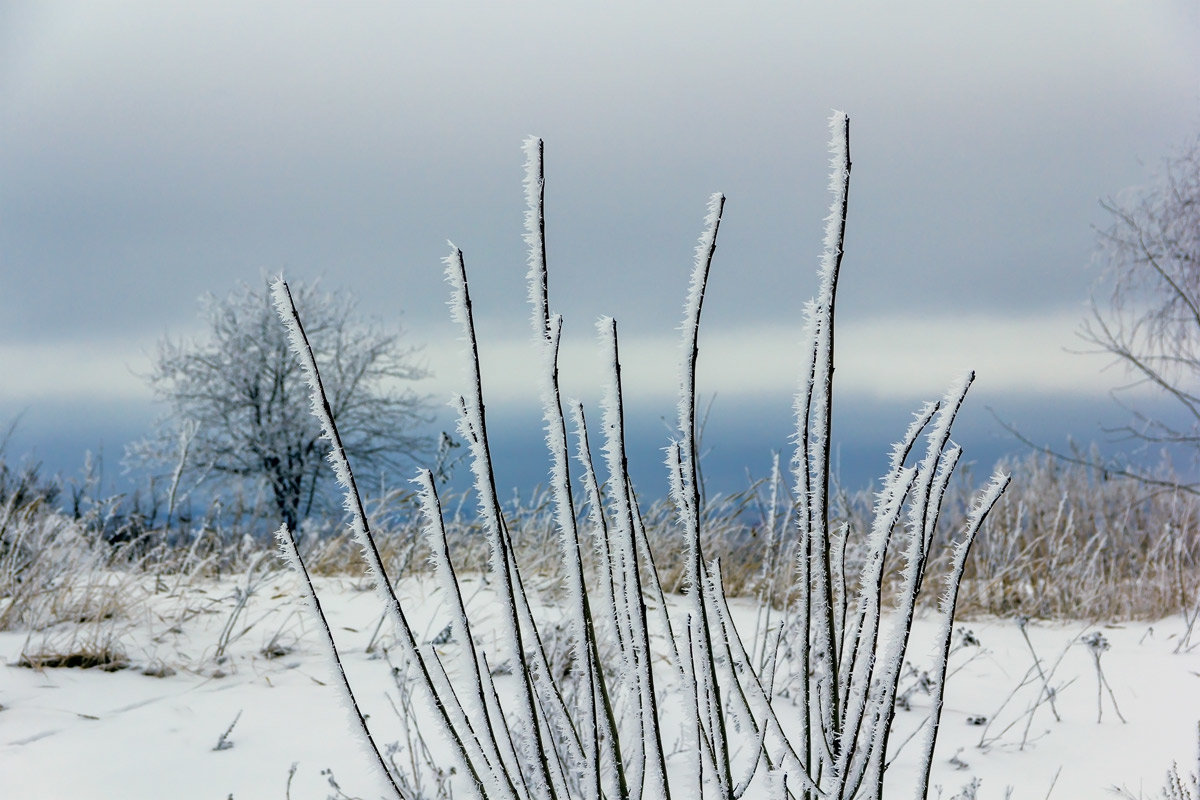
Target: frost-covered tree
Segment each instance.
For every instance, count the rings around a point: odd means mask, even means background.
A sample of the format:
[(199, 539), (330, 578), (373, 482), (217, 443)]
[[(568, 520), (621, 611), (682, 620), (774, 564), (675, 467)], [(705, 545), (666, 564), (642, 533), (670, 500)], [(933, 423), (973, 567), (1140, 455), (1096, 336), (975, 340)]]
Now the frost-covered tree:
[(1112, 217), (1109, 226), (1101, 230), (1098, 255), (1106, 271), (1093, 302), (1091, 318), (1084, 324), (1083, 337), (1128, 368), (1137, 383), (1153, 385), (1181, 411), (1177, 422), (1130, 407), (1134, 419), (1124, 432), (1147, 442), (1186, 446), (1200, 451), (1200, 136), (1166, 162), (1159, 179), (1146, 186), (1128, 191), (1102, 204)]
[[(319, 506), (330, 475), (324, 462), (329, 448), (309, 407), (310, 391), (271, 303), (269, 288), (241, 285), (224, 299), (209, 295), (202, 300), (207, 336), (193, 340), (162, 340), (148, 380), (157, 398), (169, 407), (156, 436), (130, 447), (130, 460), (142, 464), (174, 465), (178, 468), (171, 483), (172, 506), (178, 485), (234, 479), (263, 490), (278, 520), (293, 528)], [(293, 284), (306, 310), (312, 348), (322, 365), (329, 410), (342, 432), (345, 447), (364, 471), (379, 474), (402, 467), (430, 444), (417, 430), (427, 411), (427, 399), (413, 391), (409, 383), (426, 376), (413, 348), (404, 344), (398, 334), (359, 320), (353, 299), (343, 292), (325, 292), (315, 284)]]

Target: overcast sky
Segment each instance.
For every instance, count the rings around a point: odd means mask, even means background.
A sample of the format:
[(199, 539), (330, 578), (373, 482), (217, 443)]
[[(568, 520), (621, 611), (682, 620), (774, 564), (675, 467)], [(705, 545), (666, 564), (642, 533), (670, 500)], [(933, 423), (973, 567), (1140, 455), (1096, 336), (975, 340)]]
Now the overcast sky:
[[(1069, 420), (1061, 436), (1096, 437), (1106, 390), (1123, 380), (1103, 359), (1071, 354), (1096, 273), (1091, 256), (1103, 198), (1150, 179), (1164, 157), (1200, 129), (1200, 15), (1194, 2), (1073, 2), (751, 3), (316, 3), (10, 2), (0, 10), (0, 414), (20, 412), (30, 445), (120, 448), (154, 413), (142, 379), (158, 338), (198, 333), (197, 297), (283, 270), (291, 280), (316, 278), (356, 293), (366, 314), (405, 328), (437, 376), (424, 386), (439, 402), (460, 384), (456, 335), (448, 320), (440, 261), (452, 240), (464, 249), (490, 365), (486, 389), (501, 414), (534, 404), (524, 360), (522, 140), (531, 133), (545, 138), (552, 304), (566, 316), (568, 392), (590, 399), (593, 321), (615, 315), (624, 331), (630, 393), (648, 419), (667, 411), (675, 380), (675, 330), (708, 194), (728, 195), (705, 315), (700, 380), (743, 447), (784, 447), (788, 431), (757, 429), (739, 409), (768, 409), (754, 419), (783, 417), (795, 385), (800, 308), (813, 292), (826, 206), (827, 118), (835, 107), (851, 114), (854, 169), (840, 311), (838, 384), (850, 408), (897, 407), (901, 425), (916, 399), (939, 395), (952, 377), (970, 366), (980, 373), (973, 400), (1049, 436), (1046, 420)], [(864, 429), (874, 433), (875, 418), (841, 426), (850, 448)], [(882, 457), (895, 431), (872, 445)]]

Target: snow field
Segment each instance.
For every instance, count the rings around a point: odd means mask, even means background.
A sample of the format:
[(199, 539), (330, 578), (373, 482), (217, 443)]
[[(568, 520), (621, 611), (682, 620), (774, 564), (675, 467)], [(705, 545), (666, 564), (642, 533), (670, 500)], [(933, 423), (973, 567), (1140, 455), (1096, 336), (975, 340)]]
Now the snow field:
[[(375, 799), (383, 790), (350, 725), (313, 620), (302, 609), (294, 576), (273, 571), (244, 604), (220, 663), (214, 656), (237, 600), (238, 581), (204, 582), (152, 598), (138, 622), (119, 625), (116, 640), (131, 663), (124, 671), (16, 667), (22, 655), (63, 640), (64, 630), (0, 633), (0, 796), (20, 798), (285, 798), (339, 797), (323, 770), (330, 769), (345, 795)], [(974, 779), (980, 780), (977, 798), (1026, 797), (1066, 800), (1112, 796), (1111, 788), (1124, 787), (1135, 796), (1155, 797), (1173, 760), (1195, 770), (1196, 726), (1200, 716), (1200, 648), (1174, 653), (1185, 626), (1180, 616), (1154, 622), (1095, 627), (1082, 623), (1029, 623), (1025, 629), (1055, 692), (1059, 723), (1045, 701), (1038, 705), (1026, 735), (1026, 713), (1041, 696), (1042, 683), (1029, 675), (1034, 660), (1015, 620), (995, 618), (960, 622), (980, 643), (968, 646), (957, 633), (935, 762), (931, 796), (953, 797)], [(399, 704), (391, 633), (374, 634), (382, 611), (363, 580), (325, 578), (317, 582), (352, 681), (379, 741), (402, 743), (397, 759), (408, 758), (409, 735), (424, 734), (436, 764), (451, 766), (419, 700), (403, 719), (392, 707)], [(900, 746), (928, 711), (928, 698), (916, 688), (898, 715), (886, 785), (906, 796), (916, 773), (915, 742)], [(430, 580), (405, 580), (400, 587), (414, 629), (425, 643), (438, 639), (447, 620), (444, 603)], [(1100, 661), (1126, 723), (1119, 720), (1106, 691), (1102, 697), (1103, 720), (1097, 724), (1097, 684), (1093, 655), (1080, 636), (1097, 631), (1111, 644)], [(468, 605), (482, 620), (475, 630), (487, 636), (494, 595), (475, 576), (463, 576)], [(692, 761), (679, 741), (664, 740), (669, 771), (688, 769)], [(931, 620), (916, 619), (913, 653), (925, 653), (937, 632)], [(751, 600), (730, 601), (740, 629), (751, 630), (756, 610)], [(552, 596), (535, 603), (537, 616), (551, 619), (559, 612)], [(172, 667), (166, 678), (143, 675), (142, 669)], [(781, 697), (775, 704), (785, 722), (793, 706)], [(767, 791), (766, 781), (751, 787), (748, 798)], [(223, 750), (214, 749), (237, 717)], [(668, 701), (666, 732), (676, 731)], [(917, 682), (908, 672), (900, 692)], [(453, 641), (438, 647), (449, 654)]]

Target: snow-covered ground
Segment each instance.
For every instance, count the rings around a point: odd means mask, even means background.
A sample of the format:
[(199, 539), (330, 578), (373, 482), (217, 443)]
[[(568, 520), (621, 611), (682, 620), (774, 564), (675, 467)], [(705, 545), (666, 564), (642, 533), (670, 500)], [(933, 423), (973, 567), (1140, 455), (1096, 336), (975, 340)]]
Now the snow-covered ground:
[[(264, 580), (232, 621), (239, 581), (211, 582), (177, 588), (148, 586), (149, 598), (136, 618), (36, 633), (0, 633), (0, 798), (170, 798), (174, 800), (249, 800), (359, 797), (372, 799), (384, 793), (351, 728), (323, 648), (290, 575), (274, 572)], [(1010, 618), (960, 622), (932, 781), (948, 800), (978, 778), (977, 798), (1029, 797), (1063, 799), (1112, 797), (1117, 786), (1136, 796), (1155, 797), (1173, 760), (1193, 773), (1200, 716), (1200, 647), (1176, 653), (1185, 622), (1180, 617), (1114, 626), (1031, 622), (1025, 628), (1054, 694), (1054, 709), (1048, 701), (1020, 626)], [(381, 610), (364, 580), (324, 579), (318, 586), (371, 722), (384, 742), (432, 734), (418, 704), (407, 728), (386, 695), (396, 698), (393, 670), (377, 644), (387, 642), (386, 632), (376, 636)], [(80, 649), (108, 640), (127, 655), (130, 667), (118, 670), (18, 667), (22, 654)], [(441, 629), (438, 597), (420, 582), (406, 585), (416, 630), (433, 640)], [(893, 748), (924, 718), (928, 700), (918, 687), (921, 664), (906, 677), (911, 709), (899, 712)], [(1110, 646), (1099, 658), (1112, 695), (1098, 683), (1093, 652), (1082, 639), (1099, 631)], [(898, 787), (908, 785), (912, 767), (903, 748), (888, 776)], [(743, 619), (753, 618), (753, 608), (743, 601), (735, 610)], [(918, 620), (918, 652), (930, 626)], [(488, 597), (480, 592), (474, 602), (486, 612)]]

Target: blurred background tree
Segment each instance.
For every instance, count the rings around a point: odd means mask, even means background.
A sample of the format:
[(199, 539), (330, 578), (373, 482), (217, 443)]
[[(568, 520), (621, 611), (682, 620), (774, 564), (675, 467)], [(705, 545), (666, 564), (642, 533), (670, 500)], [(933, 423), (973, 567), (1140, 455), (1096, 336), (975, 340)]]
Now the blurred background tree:
[[(1099, 234), (1098, 257), (1106, 270), (1093, 296), (1091, 314), (1082, 329), (1083, 338), (1124, 365), (1134, 380), (1126, 388), (1151, 386), (1181, 413), (1168, 415), (1147, 412), (1120, 390), (1114, 395), (1131, 412), (1131, 422), (1118, 430), (1131, 438), (1167, 449), (1189, 449), (1194, 459), (1200, 456), (1200, 135), (1178, 153), (1166, 160), (1161, 176), (1148, 185), (1131, 189), (1103, 203), (1112, 220)], [(1181, 484), (1181, 488), (1197, 492), (1195, 484)]]
[[(207, 485), (219, 492), (230, 487), (229, 479), (263, 493), (275, 519), (295, 531), (301, 522), (336, 494), (328, 491), (334, 475), (325, 461), (328, 447), (309, 409), (309, 391), (271, 301), (266, 280), (260, 288), (243, 284), (223, 299), (209, 295), (202, 300), (207, 331), (204, 339), (161, 342), (148, 380), (157, 398), (169, 407), (155, 434), (128, 448), (127, 462), (160, 470), (173, 467), (167, 517), (181, 501), (180, 485)], [(343, 292), (323, 292), (316, 283), (295, 282), (292, 287), (326, 384), (325, 388), (348, 454), (361, 474), (381, 479), (408, 467), (432, 445), (419, 428), (429, 420), (427, 398), (414, 392), (410, 385), (428, 374), (418, 361), (416, 349), (403, 343), (401, 334), (359, 319), (353, 299)]]

